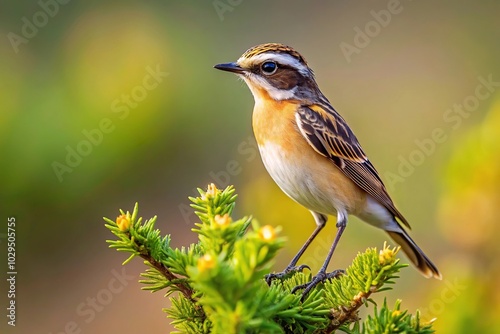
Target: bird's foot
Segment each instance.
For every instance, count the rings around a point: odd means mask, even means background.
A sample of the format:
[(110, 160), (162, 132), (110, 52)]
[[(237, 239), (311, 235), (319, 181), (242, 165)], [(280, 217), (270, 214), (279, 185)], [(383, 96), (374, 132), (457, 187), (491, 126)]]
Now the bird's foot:
[(336, 278), (344, 274), (345, 270), (339, 269), (329, 273), (320, 270), (317, 275), (316, 275), (312, 278), (310, 282), (296, 286), (292, 289), (291, 293), (294, 293), (299, 290), (303, 289), (301, 301), (303, 302), (305, 299), (307, 295), (314, 287), (320, 283), (324, 283), (326, 280), (330, 280), (334, 278)]
[(276, 273), (272, 273), (265, 275), (265, 279), (266, 283), (270, 286), (273, 280), (276, 279), (280, 279), (280, 280), (288, 276), (293, 273), (297, 272), (301, 272), (306, 268), (310, 270), (310, 267), (306, 265), (302, 265), (298, 266), (289, 266), (282, 271), (283, 272)]

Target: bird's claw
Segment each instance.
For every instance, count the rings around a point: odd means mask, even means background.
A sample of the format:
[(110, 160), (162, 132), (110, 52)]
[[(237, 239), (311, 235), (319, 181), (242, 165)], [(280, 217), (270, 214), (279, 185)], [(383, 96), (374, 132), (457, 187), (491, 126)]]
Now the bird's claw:
[(304, 289), (302, 293), (301, 301), (303, 302), (305, 299), (307, 295), (314, 287), (320, 283), (324, 283), (326, 280), (330, 280), (334, 278), (336, 278), (344, 274), (345, 272), (344, 270), (340, 269), (333, 271), (329, 273), (327, 273), (323, 271), (318, 272), (318, 274), (313, 277), (310, 282), (303, 284), (295, 286), (291, 291), (291, 293), (294, 293), (299, 290)]
[(302, 272), (306, 268), (310, 270), (310, 266), (304, 264), (303, 265), (297, 266), (290, 266), (281, 272), (277, 273), (271, 273), (264, 276), (266, 283), (270, 286), (273, 280), (276, 279), (282, 279), (288, 276), (292, 273), (298, 272)]

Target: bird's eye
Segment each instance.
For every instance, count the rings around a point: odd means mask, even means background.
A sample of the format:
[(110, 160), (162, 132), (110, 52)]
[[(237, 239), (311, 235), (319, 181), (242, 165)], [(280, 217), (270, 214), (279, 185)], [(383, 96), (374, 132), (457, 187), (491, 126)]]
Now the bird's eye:
[(277, 71), (278, 67), (276, 63), (271, 61), (267, 61), (262, 64), (261, 67), (262, 72), (267, 75), (271, 75), (275, 73)]

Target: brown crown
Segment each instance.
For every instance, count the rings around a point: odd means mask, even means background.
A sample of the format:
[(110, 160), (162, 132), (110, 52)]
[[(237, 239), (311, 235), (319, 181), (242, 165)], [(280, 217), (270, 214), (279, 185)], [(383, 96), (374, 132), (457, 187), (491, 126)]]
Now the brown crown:
[(291, 55), (302, 63), (307, 66), (307, 63), (303, 57), (296, 51), (292, 48), (288, 46), (278, 43), (267, 43), (265, 44), (261, 44), (253, 47), (247, 50), (242, 56), (242, 57), (247, 59), (260, 54), (268, 52), (281, 53), (285, 53)]

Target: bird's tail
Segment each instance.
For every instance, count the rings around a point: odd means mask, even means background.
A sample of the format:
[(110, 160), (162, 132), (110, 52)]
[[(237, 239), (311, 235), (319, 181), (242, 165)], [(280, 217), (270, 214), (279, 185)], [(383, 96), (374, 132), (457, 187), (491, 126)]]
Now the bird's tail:
[(402, 228), (400, 232), (388, 231), (387, 232), (394, 241), (400, 245), (402, 250), (406, 254), (409, 259), (418, 269), (424, 276), (428, 278), (433, 277), (437, 279), (442, 279), (442, 275), (436, 267), (431, 261), (403, 229)]

